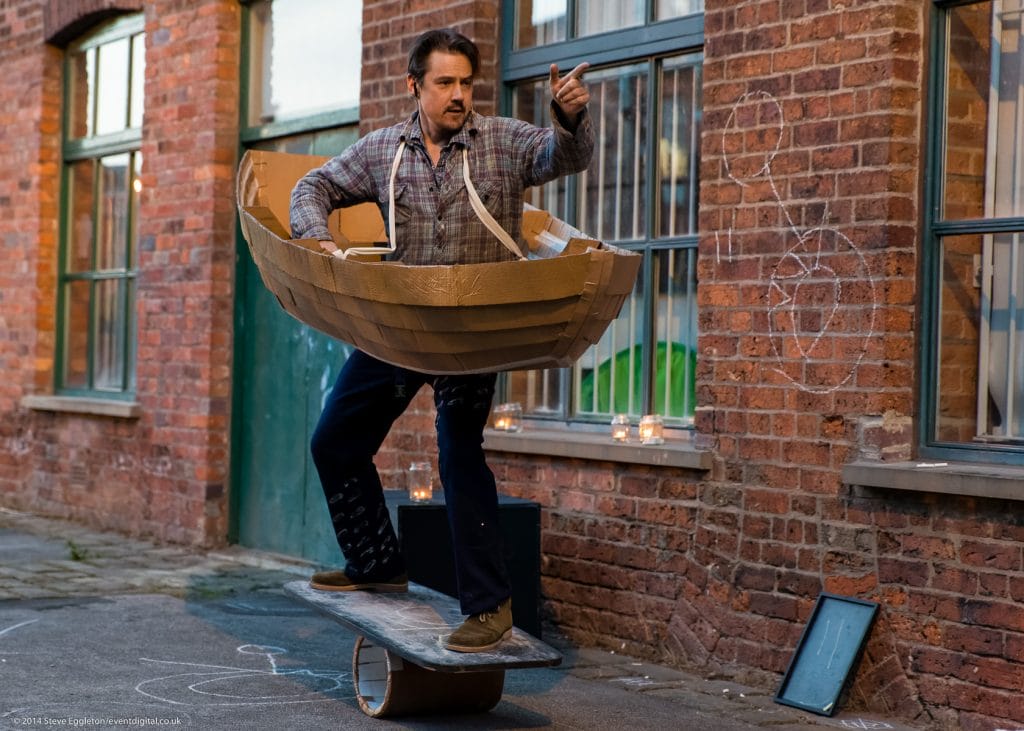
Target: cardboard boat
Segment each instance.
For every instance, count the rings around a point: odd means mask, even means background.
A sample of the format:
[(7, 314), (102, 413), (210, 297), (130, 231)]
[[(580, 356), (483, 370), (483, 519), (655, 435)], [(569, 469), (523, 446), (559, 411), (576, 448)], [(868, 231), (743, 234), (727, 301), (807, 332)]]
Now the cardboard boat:
[[(306, 324), (390, 363), (425, 373), (458, 374), (569, 366), (600, 338), (633, 289), (642, 257), (589, 238), (542, 210), (526, 206), (522, 234), (535, 258), (508, 262), (446, 266), (412, 266), (353, 254), (345, 260), (323, 252), (315, 240), (292, 240), (288, 229), (290, 192), (300, 177), (329, 158), (264, 151), (247, 151), (238, 169), (237, 201), (243, 233), (264, 283), (288, 313)], [(376, 205), (369, 203), (334, 211), (327, 224), (340, 249), (386, 241), (384, 222)]]

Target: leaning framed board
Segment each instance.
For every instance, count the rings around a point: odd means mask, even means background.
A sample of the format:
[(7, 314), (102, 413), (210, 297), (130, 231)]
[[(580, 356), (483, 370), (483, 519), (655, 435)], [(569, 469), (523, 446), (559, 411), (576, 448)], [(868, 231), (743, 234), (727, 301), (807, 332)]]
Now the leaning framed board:
[(776, 702), (796, 707), (821, 715), (831, 716), (836, 712), (841, 694), (860, 657), (879, 607), (875, 602), (823, 593), (820, 594), (775, 697)]

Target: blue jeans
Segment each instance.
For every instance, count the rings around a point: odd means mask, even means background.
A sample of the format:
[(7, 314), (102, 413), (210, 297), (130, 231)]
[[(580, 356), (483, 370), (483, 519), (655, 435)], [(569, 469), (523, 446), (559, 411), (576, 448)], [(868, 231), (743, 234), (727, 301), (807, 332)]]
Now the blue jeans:
[(439, 466), (452, 540), (460, 604), (463, 614), (475, 614), (492, 610), (512, 593), (504, 561), (499, 530), (496, 483), (483, 454), (483, 430), (488, 418), (496, 381), (496, 374), (446, 376), (425, 374), (390, 365), (357, 350), (349, 357), (329, 395), (311, 441), (312, 456), (319, 475), (336, 535), (346, 561), (346, 573), (352, 578), (383, 579), (404, 572), (404, 561), (384, 500), (380, 479), (373, 459), (393, 425), (425, 383), (434, 388)]

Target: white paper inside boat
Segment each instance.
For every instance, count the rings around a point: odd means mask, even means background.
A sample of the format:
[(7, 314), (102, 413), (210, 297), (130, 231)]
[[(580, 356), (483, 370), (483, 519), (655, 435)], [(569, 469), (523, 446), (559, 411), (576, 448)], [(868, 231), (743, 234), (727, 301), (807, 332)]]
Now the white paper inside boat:
[[(441, 374), (470, 373), (568, 366), (598, 341), (632, 291), (641, 261), (641, 256), (588, 238), (544, 211), (530, 207), (524, 209), (523, 236), (532, 250), (529, 260), (454, 266), (412, 266), (353, 256), (345, 260), (324, 253), (315, 240), (291, 240), (288, 228), (289, 197), (296, 180), (328, 158), (251, 150), (241, 160), (238, 176), (238, 205), (243, 233), (264, 282), (288, 313), (308, 325), (390, 363), (423, 372)], [(365, 204), (335, 211), (328, 221), (333, 238), (340, 247), (365, 246), (386, 240), (384, 223), (375, 204)]]

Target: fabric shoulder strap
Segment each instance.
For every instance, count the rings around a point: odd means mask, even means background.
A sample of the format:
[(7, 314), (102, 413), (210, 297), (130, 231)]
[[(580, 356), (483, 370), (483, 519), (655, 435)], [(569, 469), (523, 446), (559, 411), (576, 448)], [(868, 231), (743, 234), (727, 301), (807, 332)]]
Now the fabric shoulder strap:
[(465, 186), (474, 211), (481, 221), (497, 239), (519, 259), (526, 259), (520, 248), (512, 238), (493, 217), (483, 204), (470, 178), (467, 148), (463, 147), (463, 174)]
[(395, 202), (395, 180), (406, 143), (403, 139), (399, 145), (391, 167), (389, 182), (389, 210), (388, 214), (389, 236), (389, 247), (353, 247), (343, 251), (339, 249), (332, 252), (334, 256), (345, 260), (349, 254), (359, 254), (378, 255), (393, 252), (396, 247)]

